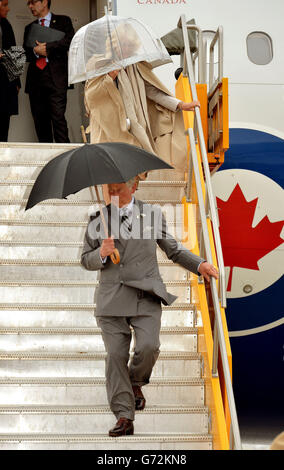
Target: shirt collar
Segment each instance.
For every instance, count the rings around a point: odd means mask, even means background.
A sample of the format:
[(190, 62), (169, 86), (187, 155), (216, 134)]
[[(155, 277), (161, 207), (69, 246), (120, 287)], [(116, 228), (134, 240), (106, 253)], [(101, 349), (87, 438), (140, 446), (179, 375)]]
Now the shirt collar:
[(41, 22), (39, 21), (43, 19), (49, 22), (51, 22), (51, 18), (52, 16), (51, 12), (47, 12), (49, 13), (44, 17), (39, 19), (38, 21)]
[(129, 204), (120, 208), (119, 209), (120, 214), (126, 214), (132, 212), (133, 208), (134, 201), (134, 197), (132, 197), (132, 199)]

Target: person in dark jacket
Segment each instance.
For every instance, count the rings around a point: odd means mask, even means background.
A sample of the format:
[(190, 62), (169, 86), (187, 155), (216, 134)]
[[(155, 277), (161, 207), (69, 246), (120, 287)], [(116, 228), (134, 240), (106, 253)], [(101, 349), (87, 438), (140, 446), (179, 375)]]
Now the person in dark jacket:
[[(10, 122), (10, 116), (18, 114), (18, 93), (21, 85), (19, 79), (10, 82), (8, 78), (7, 72), (1, 60), (1, 54), (0, 56), (0, 141), (5, 143), (8, 139), (8, 135)], [(11, 24), (7, 19), (7, 15), (9, 11), (8, 0), (2, 0), (0, 3), (0, 49), (7, 50), (16, 45), (14, 33)]]
[[(74, 34), (74, 30), (71, 20), (68, 16), (60, 15), (55, 15), (50, 12), (51, 0), (32, 0), (27, 2), (31, 12), (38, 20), (26, 26), (24, 36), (24, 47), (29, 65), (27, 73), (25, 92), (29, 94), (31, 109), (39, 142), (48, 142), (69, 143), (68, 129), (65, 115), (67, 100), (68, 78), (68, 52), (70, 44)], [(61, 40), (44, 43), (37, 43), (34, 48), (27, 46), (27, 40), (33, 23), (39, 24), (45, 27), (53, 28), (66, 34)]]

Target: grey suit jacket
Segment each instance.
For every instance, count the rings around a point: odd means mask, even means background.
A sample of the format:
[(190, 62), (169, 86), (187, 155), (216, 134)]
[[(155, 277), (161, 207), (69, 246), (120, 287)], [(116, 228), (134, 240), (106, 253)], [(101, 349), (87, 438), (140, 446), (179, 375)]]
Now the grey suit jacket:
[(111, 205), (104, 208), (104, 213), (107, 220), (109, 233), (115, 237), (115, 245), (120, 253), (120, 264), (114, 264), (108, 257), (105, 264), (101, 261), (100, 248), (103, 238), (101, 218), (99, 211), (91, 217), (86, 231), (81, 260), (82, 266), (88, 270), (100, 270), (99, 285), (95, 292), (96, 316), (133, 316), (137, 313), (138, 295), (138, 289), (150, 293), (153, 297), (167, 305), (173, 304), (177, 297), (167, 292), (159, 271), (156, 252), (157, 244), (166, 254), (169, 259), (194, 273), (198, 274), (197, 268), (203, 259), (193, 254), (171, 236), (168, 231), (165, 219), (159, 206), (145, 204), (141, 201), (135, 200), (133, 208), (132, 229), (129, 233), (130, 238), (126, 239), (121, 236), (121, 228), (118, 209)]

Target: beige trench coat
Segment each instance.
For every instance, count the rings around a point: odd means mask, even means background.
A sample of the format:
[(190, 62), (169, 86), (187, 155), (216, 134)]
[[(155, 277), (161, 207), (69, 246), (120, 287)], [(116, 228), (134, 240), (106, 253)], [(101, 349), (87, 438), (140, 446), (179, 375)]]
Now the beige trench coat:
[[(146, 146), (133, 135), (127, 128), (127, 117), (123, 100), (119, 91), (111, 77), (107, 74), (87, 81), (85, 87), (85, 103), (86, 109), (89, 115), (90, 125), (86, 132), (90, 132), (90, 139), (91, 143), (109, 142), (123, 142), (142, 147), (149, 151), (149, 145)], [(146, 97), (146, 93), (143, 89), (142, 97), (145, 96), (142, 105), (147, 124), (146, 132), (149, 138), (149, 144), (153, 149), (154, 153), (177, 169), (185, 171), (186, 167), (186, 162), (187, 148), (183, 118), (181, 111), (173, 112), (157, 103)], [(137, 64), (137, 68), (143, 80), (139, 81), (148, 83), (169, 96), (172, 95), (154, 74), (146, 63), (141, 63)]]

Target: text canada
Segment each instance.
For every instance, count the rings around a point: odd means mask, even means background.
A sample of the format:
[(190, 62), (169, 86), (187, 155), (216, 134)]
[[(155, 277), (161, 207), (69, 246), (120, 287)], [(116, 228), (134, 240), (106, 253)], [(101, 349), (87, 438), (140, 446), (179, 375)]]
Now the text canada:
[(167, 4), (171, 5), (178, 4), (184, 4), (186, 5), (188, 0), (137, 0), (137, 3), (140, 5), (155, 5), (159, 4), (163, 5)]

